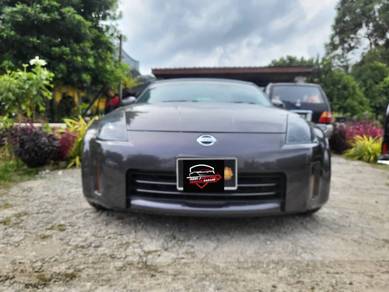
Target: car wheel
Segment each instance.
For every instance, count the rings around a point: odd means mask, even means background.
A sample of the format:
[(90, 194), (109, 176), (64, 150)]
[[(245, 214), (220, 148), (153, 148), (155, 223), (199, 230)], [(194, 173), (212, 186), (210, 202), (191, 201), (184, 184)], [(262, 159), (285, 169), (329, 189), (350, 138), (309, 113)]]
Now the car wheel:
[(93, 207), (95, 210), (100, 211), (107, 211), (108, 209), (100, 205), (95, 203), (88, 200), (89, 205)]

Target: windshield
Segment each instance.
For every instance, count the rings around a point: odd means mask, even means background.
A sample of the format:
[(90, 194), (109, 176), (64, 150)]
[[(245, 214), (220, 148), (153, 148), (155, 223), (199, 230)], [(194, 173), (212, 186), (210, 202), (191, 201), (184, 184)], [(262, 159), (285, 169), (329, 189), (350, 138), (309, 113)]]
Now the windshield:
[(265, 106), (269, 106), (271, 105), (268, 99), (260, 89), (253, 85), (249, 85), (236, 83), (220, 82), (179, 82), (175, 83), (156, 84), (145, 91), (139, 98), (138, 103), (157, 103), (180, 102), (206, 102), (229, 103), (239, 103), (256, 104)]
[(290, 86), (286, 86), (274, 86), (272, 92), (272, 100), (280, 100), (285, 103), (291, 103), (295, 104), (302, 103), (316, 104), (320, 104), (324, 103), (324, 101), (321, 92), (318, 87), (312, 86), (295, 86), (297, 85)]

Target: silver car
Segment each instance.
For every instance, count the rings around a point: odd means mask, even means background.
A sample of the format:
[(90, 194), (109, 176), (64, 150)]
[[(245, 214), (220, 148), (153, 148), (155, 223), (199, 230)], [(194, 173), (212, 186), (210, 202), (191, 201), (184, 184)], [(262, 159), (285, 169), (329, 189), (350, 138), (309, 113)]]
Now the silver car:
[[(254, 84), (238, 81), (215, 79), (180, 79), (157, 82), (149, 86), (133, 104), (121, 107), (93, 124), (86, 134), (82, 162), (82, 177), (84, 196), (94, 208), (176, 215), (201, 216), (255, 216), (298, 213), (310, 214), (320, 209), (328, 200), (330, 191), (331, 161), (328, 141), (322, 130), (293, 113), (274, 107), (260, 89)], [(193, 170), (206, 175), (199, 175), (195, 180)]]

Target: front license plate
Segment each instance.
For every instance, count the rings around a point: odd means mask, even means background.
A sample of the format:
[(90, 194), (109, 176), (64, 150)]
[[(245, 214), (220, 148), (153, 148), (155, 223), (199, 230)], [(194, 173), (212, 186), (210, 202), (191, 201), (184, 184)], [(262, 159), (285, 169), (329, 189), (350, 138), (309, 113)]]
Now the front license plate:
[(177, 158), (177, 189), (181, 191), (195, 193), (195, 192), (204, 193), (214, 193), (223, 192), (227, 190), (237, 190), (237, 158)]

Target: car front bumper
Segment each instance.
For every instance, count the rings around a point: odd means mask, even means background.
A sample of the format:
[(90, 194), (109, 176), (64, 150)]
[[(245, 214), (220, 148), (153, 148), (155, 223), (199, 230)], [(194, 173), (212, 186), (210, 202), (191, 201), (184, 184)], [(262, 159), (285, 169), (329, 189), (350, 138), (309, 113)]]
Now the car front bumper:
[[(177, 140), (177, 133), (131, 133), (131, 142), (104, 142), (95, 140), (89, 141), (85, 146), (82, 169), (83, 190), (87, 200), (107, 208), (122, 211), (134, 211), (170, 215), (239, 217), (246, 216), (258, 216), (304, 212), (320, 207), (328, 200), (330, 187), (331, 168), (329, 146), (320, 143), (303, 145), (287, 146), (283, 145), (283, 137), (279, 135), (214, 134), (219, 142), (213, 147), (204, 147), (193, 143), (199, 134), (189, 133), (180, 133), (181, 138)], [(176, 173), (176, 161), (178, 157), (236, 157), (238, 161), (238, 177), (245, 175), (256, 176), (276, 174), (281, 174), (285, 179), (282, 192), (277, 196), (252, 199), (236, 199), (241, 193), (229, 192), (219, 198), (217, 194), (208, 194), (216, 200), (206, 200), (185, 196), (177, 196), (177, 190), (156, 196), (145, 196), (133, 191), (132, 185), (128, 175), (131, 170), (146, 172)], [(162, 145), (172, 140), (179, 141), (178, 145)], [(151, 141), (159, 141), (158, 147)]]

